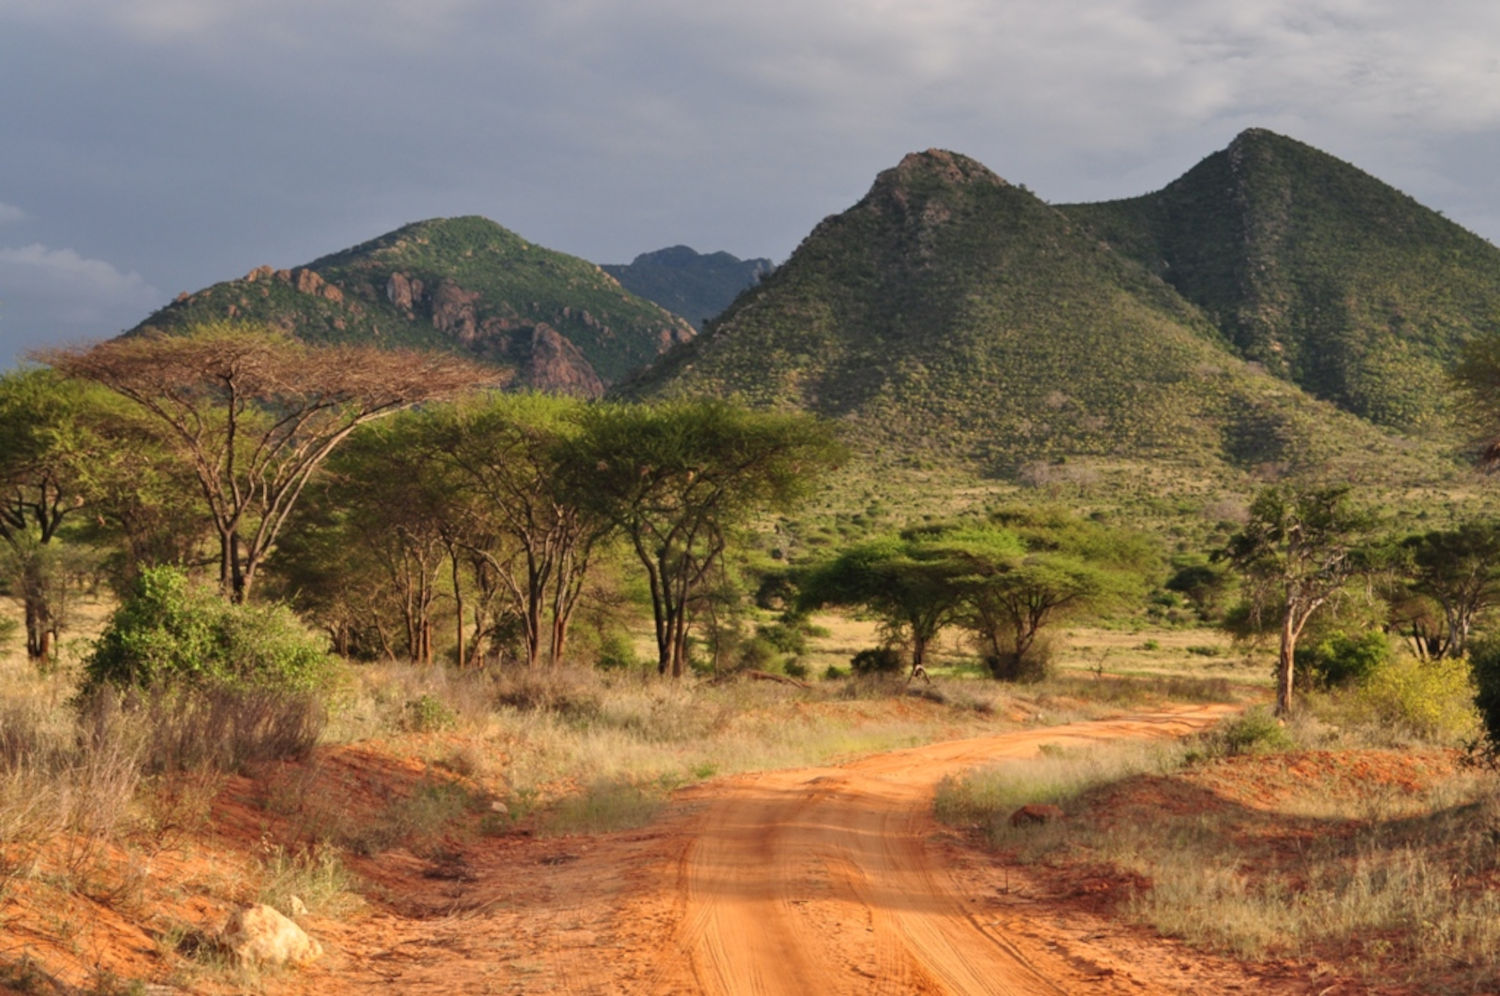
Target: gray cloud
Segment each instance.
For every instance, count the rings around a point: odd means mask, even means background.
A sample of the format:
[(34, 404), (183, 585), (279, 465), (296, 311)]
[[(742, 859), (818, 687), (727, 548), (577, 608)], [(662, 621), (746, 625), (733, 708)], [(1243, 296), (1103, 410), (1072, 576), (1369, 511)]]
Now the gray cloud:
[(161, 294), (138, 274), (122, 272), (106, 261), (86, 258), (71, 249), (50, 249), (37, 243), (17, 248), (0, 248), (0, 363), (9, 363), (21, 358), (25, 351), (51, 344), (99, 337), (101, 329), (109, 333), (134, 324), (148, 312), (163, 303)]
[(1123, 196), (1157, 188), (1252, 124), (1277, 129), (1355, 163), (1493, 239), (1500, 234), (1500, 200), (1490, 170), (1500, 126), (1499, 7), (1484, 0), (1448, 0), (1417, 6), (1392, 0), (1085, 0), (1061, 5), (1049, 0), (766, 0), (751, 4), (706, 4), (689, 0), (564, 0), (533, 6), (464, 0), (13, 0), (0, 10), (0, 88), (29, 96), (0, 108), (7, 157), (0, 196), (27, 209), (5, 229), (45, 246), (67, 245), (173, 292), (242, 273), (258, 263), (297, 264), (423, 216), (480, 212), (546, 245), (608, 263), (672, 242), (783, 258), (820, 217), (846, 207), (906, 151), (938, 145), (965, 152), (1053, 201)]

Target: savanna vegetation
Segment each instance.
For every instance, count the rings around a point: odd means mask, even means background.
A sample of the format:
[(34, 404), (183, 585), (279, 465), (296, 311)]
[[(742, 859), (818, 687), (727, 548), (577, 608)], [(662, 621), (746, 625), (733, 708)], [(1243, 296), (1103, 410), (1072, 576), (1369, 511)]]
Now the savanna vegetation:
[[(1470, 299), (1493, 296), (1477, 277), (1418, 301), (1398, 245), (1341, 284), (1296, 283), (1304, 325), (1245, 308), (1286, 288), (1280, 269), (1343, 274), (1341, 204), (1388, 197), (1345, 169), (1253, 133), (1158, 196), (1056, 210), (959, 155), (911, 155), (693, 341), (609, 401), (502, 391), (503, 337), (553, 322), (612, 380), (683, 331), (602, 278), (476, 218), (417, 224), (284, 277), (268, 272), (179, 301), (136, 334), (0, 377), (0, 680), (0, 892), (37, 882), (93, 904), (127, 904), (113, 869), (156, 856), (156, 841), (204, 824), (232, 779), (250, 775), (266, 836), (236, 891), (350, 907), (368, 893), (350, 869), (398, 847), (442, 867), (456, 838), (614, 829), (648, 820), (674, 787), (719, 773), (807, 762), (1014, 723), (1040, 723), (1168, 700), (1270, 702), (1201, 740), (1121, 760), (1058, 752), (1044, 765), (955, 778), (939, 793), (938, 812), (1027, 863), (1103, 863), (1136, 883), (1119, 907), (1165, 931), (1248, 956), (1282, 956), (1311, 944), (1351, 945), (1369, 971), (1444, 971), (1461, 986), (1494, 970), (1493, 768), (1500, 736), (1500, 518), (1445, 417), (1463, 413), (1485, 459), (1497, 454), (1500, 341)], [(358, 800), (334, 778), (377, 740), (419, 757), (420, 775)], [(1419, 798), (1377, 798), (1330, 757), (1379, 751), (1432, 775)], [(1395, 216), (1442, 250), (1415, 268), (1424, 285), (1490, 257), (1408, 204)], [(1213, 807), (1199, 820), (1135, 813), (1130, 834), (1103, 816), (1135, 788)], [(1251, 213), (1180, 227), (1207, 177), (1243, 182)], [(1277, 266), (1216, 268), (1200, 258), (1225, 230), (1246, 235)], [(1212, 794), (1254, 764), (1257, 777), (1300, 771), (1273, 802)], [(1426, 316), (1403, 352), (1359, 331), (1394, 314)], [(1021, 802), (1059, 804), (1068, 820), (1030, 833), (1008, 823)], [(1320, 196), (1278, 213), (1287, 185), (1311, 177)], [(298, 337), (222, 314), (286, 316)], [(425, 354), (349, 344), (379, 334), (389, 343), (445, 347)], [(1208, 896), (1216, 928), (1185, 911)], [(188, 943), (169, 916), (157, 934)]]

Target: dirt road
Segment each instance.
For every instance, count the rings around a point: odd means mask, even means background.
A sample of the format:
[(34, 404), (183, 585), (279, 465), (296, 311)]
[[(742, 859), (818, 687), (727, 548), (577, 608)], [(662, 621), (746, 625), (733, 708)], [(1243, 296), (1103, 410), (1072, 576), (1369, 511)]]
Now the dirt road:
[(451, 913), (441, 918), (385, 915), (325, 931), (336, 955), (290, 982), (291, 988), (320, 993), (346, 991), (682, 994), (1009, 994), (1296, 991), (1101, 918), (1061, 915), (987, 858), (932, 822), (932, 794), (941, 777), (995, 760), (1031, 756), (1044, 744), (1075, 745), (1118, 738), (1174, 736), (1209, 725), (1229, 710), (1209, 705), (961, 740), (877, 755), (839, 766), (781, 771), (719, 780), (682, 793), (672, 815), (643, 833), (603, 838), (528, 842), (471, 856), (470, 883), (453, 887)]

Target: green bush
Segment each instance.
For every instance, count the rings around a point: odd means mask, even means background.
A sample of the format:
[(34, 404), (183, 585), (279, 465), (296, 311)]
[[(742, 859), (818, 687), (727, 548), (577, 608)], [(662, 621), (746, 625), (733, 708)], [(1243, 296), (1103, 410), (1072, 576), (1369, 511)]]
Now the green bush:
[(1037, 639), (1022, 653), (1008, 652), (997, 655), (991, 654), (984, 657), (984, 665), (996, 680), (1020, 683), (1037, 683), (1049, 677), (1053, 669), (1053, 649), (1049, 640)]
[(807, 637), (801, 629), (794, 625), (788, 625), (785, 621), (757, 627), (756, 638), (765, 640), (781, 653), (796, 655), (805, 653), (807, 649)]
[(1190, 753), (1199, 756), (1215, 757), (1277, 752), (1290, 749), (1296, 744), (1279, 720), (1263, 707), (1257, 707), (1221, 724), (1198, 739), (1204, 751)]
[(453, 710), (442, 701), (429, 694), (423, 694), (407, 701), (403, 704), (401, 727), (409, 732), (424, 733), (449, 729), (456, 725), (457, 717)]
[(610, 631), (601, 637), (598, 650), (597, 666), (604, 670), (629, 670), (637, 668), (640, 664), (629, 634), (623, 631)]
[(120, 605), (85, 663), (84, 693), (88, 693), (105, 684), (145, 688), (187, 685), (267, 688), (291, 691), (311, 691), (329, 676), (332, 658), (305, 630), (291, 612), (282, 606), (247, 606), (230, 604), (208, 589), (192, 584), (182, 570), (170, 566), (144, 569), (130, 596)]
[(1298, 685), (1305, 688), (1316, 687), (1325, 688), (1342, 686), (1363, 681), (1374, 674), (1391, 659), (1391, 652), (1388, 638), (1380, 631), (1372, 630), (1358, 635), (1338, 632), (1296, 650), (1294, 664)]
[(901, 670), (904, 664), (901, 654), (893, 648), (887, 647), (865, 649), (851, 657), (851, 667), (856, 675), (891, 673)]

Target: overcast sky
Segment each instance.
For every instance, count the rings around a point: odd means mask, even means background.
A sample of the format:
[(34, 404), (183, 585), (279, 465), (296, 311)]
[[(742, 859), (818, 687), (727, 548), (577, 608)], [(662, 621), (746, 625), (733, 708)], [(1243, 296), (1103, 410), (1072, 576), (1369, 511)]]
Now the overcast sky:
[(424, 217), (482, 213), (535, 242), (599, 262), (627, 262), (638, 253), (674, 244), (783, 260), (819, 219), (847, 207), (906, 152), (937, 146), (963, 152), (1053, 202), (1103, 199), (1154, 191), (1250, 126), (1270, 127), (1352, 162), (1493, 241), (1500, 240), (1500, 6), (1491, 0), (758, 0), (556, 0), (525, 4), (494, 0), (0, 0), (0, 368), (28, 347), (109, 337), (175, 296), (268, 263), (288, 268)]

